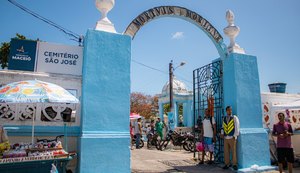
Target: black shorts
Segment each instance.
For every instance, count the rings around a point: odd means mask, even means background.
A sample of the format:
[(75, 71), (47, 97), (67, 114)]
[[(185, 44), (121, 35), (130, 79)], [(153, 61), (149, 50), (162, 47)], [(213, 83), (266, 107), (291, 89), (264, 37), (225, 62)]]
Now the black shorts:
[(277, 148), (277, 153), (278, 161), (279, 163), (283, 163), (285, 160), (286, 158), (287, 162), (292, 163), (294, 163), (294, 155), (293, 148)]

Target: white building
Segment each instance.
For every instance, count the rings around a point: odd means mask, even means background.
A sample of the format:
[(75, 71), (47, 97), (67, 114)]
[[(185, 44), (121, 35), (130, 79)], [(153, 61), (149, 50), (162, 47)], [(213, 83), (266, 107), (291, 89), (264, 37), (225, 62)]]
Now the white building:
[[(278, 119), (277, 114), (280, 112), (284, 113), (287, 121), (290, 121), (291, 125), (292, 125), (293, 129), (300, 128), (300, 94), (275, 93), (269, 92), (268, 93), (264, 92), (262, 93), (261, 93), (263, 116), (262, 114), (262, 119), (264, 127), (264, 128), (268, 128), (272, 129), (274, 124), (278, 122)], [(292, 136), (292, 141), (295, 153), (296, 155), (300, 154), (300, 146), (295, 144), (300, 144), (300, 130), (295, 130), (297, 131), (294, 131), (294, 136)]]

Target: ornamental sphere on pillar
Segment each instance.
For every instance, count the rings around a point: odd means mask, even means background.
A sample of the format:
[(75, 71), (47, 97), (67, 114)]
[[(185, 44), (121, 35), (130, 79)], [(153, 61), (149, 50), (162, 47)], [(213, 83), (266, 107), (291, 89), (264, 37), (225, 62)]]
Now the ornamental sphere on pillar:
[(100, 11), (101, 15), (102, 15), (100, 20), (102, 20), (107, 19), (108, 21), (107, 17), (107, 13), (114, 7), (115, 1), (116, 0), (95, 0), (95, 2), (96, 8)]
[(101, 17), (99, 21), (97, 22), (96, 27), (95, 29), (97, 30), (109, 32), (116, 33), (113, 23), (108, 19), (107, 14), (114, 6), (115, 2), (115, 0), (95, 0), (95, 4), (97, 9), (100, 11), (101, 15)]

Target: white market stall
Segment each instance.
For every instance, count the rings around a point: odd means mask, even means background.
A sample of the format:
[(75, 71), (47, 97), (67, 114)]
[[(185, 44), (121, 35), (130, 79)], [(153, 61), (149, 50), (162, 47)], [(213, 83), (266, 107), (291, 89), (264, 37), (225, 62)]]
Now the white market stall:
[[(22, 120), (31, 119), (32, 121), (32, 139), (31, 143), (19, 143), (12, 145), (14, 147), (9, 150), (9, 148), (5, 150), (1, 156), (0, 161), (1, 166), (0, 173), (2, 170), (16, 171), (27, 171), (27, 168), (34, 166), (38, 167), (35, 171), (40, 172), (46, 169), (50, 171), (51, 163), (61, 163), (60, 170), (64, 170), (67, 162), (73, 158), (67, 152), (67, 148), (64, 149), (59, 141), (48, 140), (34, 143), (34, 129), (36, 117), (36, 110), (37, 104), (48, 103), (57, 104), (57, 105), (52, 107), (56, 113), (62, 113), (57, 117), (61, 117), (61, 122), (71, 118), (71, 112), (69, 111), (68, 116), (62, 112), (65, 110), (59, 104), (62, 104), (65, 108), (65, 104), (78, 104), (79, 100), (64, 89), (57, 85), (37, 80), (30, 80), (26, 81), (23, 81), (11, 83), (1, 87), (0, 90), (0, 110), (1, 116), (8, 116), (5, 118)], [(26, 116), (22, 114), (18, 116), (13, 116), (14, 113), (17, 113), (21, 110), (17, 109), (15, 111), (11, 110), (11, 107), (21, 107), (17, 104), (32, 104), (32, 107), (25, 107)], [(65, 147), (66, 145), (66, 132), (65, 135)], [(43, 166), (41, 164), (46, 162), (48, 163)], [(66, 130), (66, 122), (64, 126)]]

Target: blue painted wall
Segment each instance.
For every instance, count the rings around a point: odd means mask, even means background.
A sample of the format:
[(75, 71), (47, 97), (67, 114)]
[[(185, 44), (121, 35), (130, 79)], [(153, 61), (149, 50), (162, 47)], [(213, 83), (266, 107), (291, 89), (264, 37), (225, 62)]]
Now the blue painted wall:
[[(64, 133), (64, 126), (35, 126), (34, 129), (34, 135), (35, 137), (40, 136), (54, 136), (63, 135)], [(7, 132), (8, 136), (32, 136), (32, 126), (11, 125), (10, 125), (5, 125), (5, 129)], [(80, 136), (80, 127), (78, 126), (67, 126), (66, 130), (68, 136), (76, 137)]]
[(270, 155), (269, 144), (268, 135), (265, 129), (261, 128), (243, 128), (242, 130), (241, 128), (239, 139), (237, 143), (237, 153), (238, 163), (240, 168), (248, 168), (255, 164), (259, 165), (260, 166), (267, 166), (271, 165), (270, 159)]
[(80, 172), (85, 173), (103, 172), (118, 173), (120, 172), (125, 173), (130, 172), (130, 159), (129, 140), (130, 142), (129, 129), (130, 99), (130, 75), (131, 39), (129, 36), (92, 30), (88, 30), (85, 38), (84, 53), (82, 91), (82, 112), (81, 127), (82, 133), (80, 141)]
[(256, 56), (232, 53), (223, 59), (223, 67), (224, 107), (229, 105), (232, 106), (233, 114), (235, 114), (239, 117), (240, 125), (240, 136), (238, 137), (237, 148), (238, 168), (247, 168), (255, 164), (262, 166), (270, 166), (270, 161), (269, 144), (267, 132), (262, 127), (262, 114), (261, 105), (260, 88), (257, 61)]
[(262, 117), (261, 103), (260, 88), (257, 61), (255, 56), (240, 54), (233, 53), (223, 60), (223, 75), (224, 87), (224, 112), (227, 105), (232, 105), (233, 114), (237, 114), (240, 119), (241, 128), (262, 128)]

